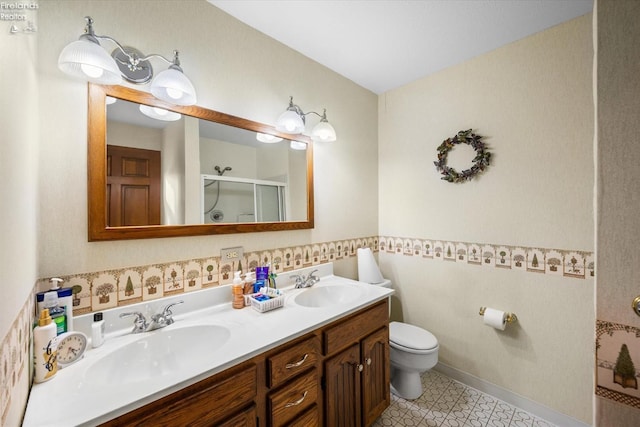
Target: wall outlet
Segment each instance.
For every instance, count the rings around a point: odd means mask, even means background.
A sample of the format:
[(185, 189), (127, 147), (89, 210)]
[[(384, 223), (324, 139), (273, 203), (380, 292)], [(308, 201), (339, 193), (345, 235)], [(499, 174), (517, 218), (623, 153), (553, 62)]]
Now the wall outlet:
[(236, 261), (242, 259), (243, 255), (243, 247), (233, 247), (231, 248), (227, 248), (221, 249), (221, 263)]

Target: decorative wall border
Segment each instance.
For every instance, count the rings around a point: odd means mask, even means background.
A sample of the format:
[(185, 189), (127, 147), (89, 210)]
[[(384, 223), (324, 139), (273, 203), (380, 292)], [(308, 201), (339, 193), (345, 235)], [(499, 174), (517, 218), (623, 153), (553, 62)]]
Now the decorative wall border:
[[(640, 367), (640, 328), (597, 319), (596, 324), (596, 388), (595, 395), (640, 409), (640, 371), (636, 370)], [(635, 355), (636, 359), (632, 360)]]
[[(25, 374), (24, 370), (29, 368), (31, 361), (29, 356), (32, 338), (32, 333), (35, 305), (35, 294), (31, 293), (23, 305), (10, 327), (7, 333), (0, 343), (0, 425), (6, 425), (7, 410), (11, 402), (11, 396), (18, 394), (13, 392), (18, 385), (20, 377)], [(30, 371), (25, 373), (30, 376)]]
[(595, 268), (594, 253), (585, 251), (539, 248), (496, 244), (463, 242), (432, 239), (400, 237), (380, 236), (379, 251), (386, 253), (420, 257), (438, 261), (448, 261), (475, 265), (485, 267), (511, 269), (571, 278), (578, 278), (582, 279), (595, 277)]
[[(464, 263), (487, 267), (519, 270), (571, 278), (590, 278), (596, 274), (593, 253), (584, 251), (551, 249), (430, 239), (383, 236), (371, 236), (257, 251), (246, 252), (239, 263), (223, 262), (219, 256), (154, 264), (64, 276), (64, 286), (74, 289), (73, 300), (74, 316), (144, 301), (152, 301), (163, 297), (231, 283), (234, 271), (241, 270), (245, 273), (260, 265), (270, 264), (275, 274), (287, 271), (356, 256), (358, 247), (371, 247), (374, 252), (380, 251), (435, 260)], [(42, 278), (36, 285), (38, 292), (49, 289), (48, 278)]]
[[(234, 271), (254, 271), (257, 266), (269, 264), (275, 274), (356, 256), (358, 247), (371, 247), (373, 251), (378, 251), (378, 236), (372, 236), (257, 251), (245, 252), (240, 262), (223, 262), (219, 256), (162, 263), (62, 276), (64, 287), (71, 287), (73, 291), (73, 315), (80, 315), (145, 301), (152, 301), (163, 297), (232, 283)], [(41, 292), (49, 289), (49, 278), (42, 278), (36, 284), (36, 290)]]

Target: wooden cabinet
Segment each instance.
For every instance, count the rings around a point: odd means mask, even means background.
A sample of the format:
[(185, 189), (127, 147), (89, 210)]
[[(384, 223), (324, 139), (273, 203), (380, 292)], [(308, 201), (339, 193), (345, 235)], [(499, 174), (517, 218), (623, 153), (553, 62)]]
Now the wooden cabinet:
[[(204, 426), (223, 425), (229, 420), (234, 419), (238, 420), (247, 419), (247, 414), (251, 413), (251, 406), (255, 409), (254, 400), (257, 395), (257, 367), (255, 363), (250, 361), (201, 381), (177, 392), (107, 422), (104, 426), (120, 427), (125, 426)], [(243, 425), (250, 426), (256, 425), (254, 420), (254, 424), (237, 422), (235, 426)]]
[(390, 405), (389, 380), (388, 302), (384, 300), (313, 331), (229, 369), (107, 422), (104, 426), (190, 426), (259, 427), (368, 426)]
[(388, 307), (386, 301), (357, 314), (324, 332), (324, 349), (328, 357), (325, 362), (324, 370), (325, 425), (334, 425), (359, 427), (371, 425), (390, 404), (390, 369), (388, 331)]

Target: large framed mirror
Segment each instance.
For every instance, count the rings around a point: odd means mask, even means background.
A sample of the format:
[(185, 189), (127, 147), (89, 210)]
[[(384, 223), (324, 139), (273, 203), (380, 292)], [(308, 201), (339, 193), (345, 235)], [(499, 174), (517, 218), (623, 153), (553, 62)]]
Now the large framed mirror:
[(314, 227), (313, 180), (313, 146), (311, 138), (301, 135), (292, 140), (290, 135), (280, 133), (271, 126), (196, 106), (177, 106), (158, 100), (150, 94), (125, 87), (89, 84), (88, 111), (88, 241), (153, 238), (306, 229)]

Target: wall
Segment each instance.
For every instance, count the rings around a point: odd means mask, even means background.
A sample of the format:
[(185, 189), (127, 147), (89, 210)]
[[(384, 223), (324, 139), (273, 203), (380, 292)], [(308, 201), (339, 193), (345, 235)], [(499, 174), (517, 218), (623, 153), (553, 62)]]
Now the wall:
[[(29, 355), (30, 330), (33, 306), (32, 290), (39, 273), (37, 269), (38, 255), (37, 239), (39, 210), (47, 210), (46, 206), (40, 203), (37, 186), (39, 129), (38, 116), (38, 86), (36, 73), (38, 40), (35, 34), (21, 32), (11, 35), (8, 30), (13, 23), (21, 30), (26, 22), (0, 21), (0, 49), (6, 59), (0, 69), (0, 152), (0, 192), (2, 199), (0, 206), (0, 282), (2, 286), (2, 302), (3, 308), (0, 312), (0, 402), (0, 425), (12, 426), (20, 423), (23, 405), (28, 395), (30, 370)], [(19, 15), (28, 15), (30, 20), (37, 25), (36, 12), (30, 11)]]
[[(398, 292), (392, 315), (430, 330), (440, 341), (440, 362), (542, 404), (554, 410), (590, 424), (592, 419), (593, 367), (594, 282), (587, 267), (593, 256), (593, 155), (592, 46), (591, 15), (565, 23), (379, 96), (379, 172), (380, 262), (384, 274), (392, 279)], [(442, 181), (433, 164), (442, 141), (469, 127), (482, 136), (493, 156), (490, 168), (474, 180), (459, 185)], [(484, 326), (478, 312), (481, 305), (516, 312), (519, 321), (502, 333)], [(459, 171), (472, 165), (473, 151), (463, 144), (452, 151), (449, 165)], [(488, 263), (473, 264), (473, 247), (487, 246), (491, 255)], [(443, 247), (442, 257), (427, 256), (425, 245)], [(547, 260), (554, 256), (563, 261), (558, 271), (552, 272)], [(517, 269), (513, 258), (519, 252), (526, 256), (527, 263)], [(539, 267), (532, 266), (532, 254), (537, 253)], [(500, 263), (499, 253), (506, 251), (505, 265)], [(446, 260), (446, 248), (451, 246), (453, 256)], [(465, 252), (462, 261), (455, 255), (460, 248)], [(412, 251), (415, 242), (419, 254)]]
[[(635, 1), (597, 0), (594, 25), (597, 29), (597, 58), (595, 83), (597, 90), (597, 196), (596, 200), (597, 214), (596, 232), (599, 273), (597, 277), (597, 380), (596, 423), (602, 426), (636, 426), (640, 424), (640, 393), (637, 382), (637, 373), (640, 366), (640, 319), (631, 308), (631, 301), (639, 294), (640, 256), (637, 249), (640, 227), (640, 198), (636, 187), (640, 174), (637, 167), (640, 162), (640, 152), (636, 135), (640, 130), (638, 119), (640, 115), (640, 58), (637, 53), (637, 41), (640, 36), (640, 3)], [(622, 345), (626, 345), (635, 369), (635, 380), (623, 386), (612, 381)]]
[[(2, 297), (8, 308), (0, 313), (1, 360), (10, 370), (1, 374), (3, 426), (18, 425), (28, 394), (28, 333), (33, 308), (32, 293), (36, 279), (219, 255), (221, 248), (239, 245), (252, 251), (377, 235), (377, 152), (371, 149), (371, 141), (376, 141), (377, 96), (241, 23), (202, 0), (174, 1), (50, 1), (38, 5), (36, 33), (9, 39), (8, 30), (1, 36), (3, 51), (13, 60), (2, 66), (2, 153), (0, 159), (3, 202), (2, 279), (7, 286)], [(56, 66), (61, 49), (82, 34), (86, 15), (94, 17), (96, 34), (106, 34), (147, 53), (161, 53), (169, 57), (174, 49), (179, 49), (182, 65), (198, 91), (198, 105), (265, 123), (272, 123), (286, 107), (290, 94), (305, 111), (327, 108), (339, 138), (336, 143), (315, 145), (314, 154), (316, 228), (309, 230), (200, 237), (88, 243), (87, 234), (86, 146), (87, 142), (87, 85), (63, 75)], [(350, 258), (335, 265), (339, 274), (355, 277), (355, 258)], [(355, 192), (361, 195), (357, 205), (369, 214), (363, 216), (350, 208)]]

